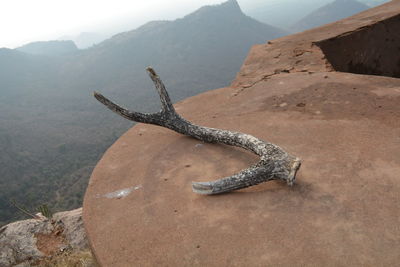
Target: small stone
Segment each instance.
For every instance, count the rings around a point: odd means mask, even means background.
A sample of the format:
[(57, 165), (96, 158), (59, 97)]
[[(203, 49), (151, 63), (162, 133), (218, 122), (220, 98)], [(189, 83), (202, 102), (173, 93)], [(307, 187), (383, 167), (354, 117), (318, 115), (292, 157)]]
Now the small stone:
[(305, 107), (306, 105), (307, 104), (300, 102), (302, 103), (299, 103), (295, 106), (300, 107)]
[(284, 103), (282, 103), (278, 106), (283, 107), (284, 107), (288, 105), (285, 101)]
[(61, 246), (59, 250), (61, 251), (59, 252), (63, 252), (69, 249), (70, 248), (66, 245), (62, 245), (64, 246)]

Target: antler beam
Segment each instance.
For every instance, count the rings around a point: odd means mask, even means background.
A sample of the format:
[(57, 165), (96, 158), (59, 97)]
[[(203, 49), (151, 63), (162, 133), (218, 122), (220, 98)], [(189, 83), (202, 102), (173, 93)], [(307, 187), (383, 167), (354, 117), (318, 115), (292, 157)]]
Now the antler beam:
[(228, 145), (235, 146), (251, 151), (261, 157), (260, 161), (256, 164), (231, 176), (208, 182), (192, 182), (192, 188), (195, 193), (204, 194), (218, 194), (248, 187), (272, 180), (282, 180), (287, 182), (290, 186), (294, 184), (296, 173), (300, 166), (300, 159), (290, 155), (278, 146), (261, 140), (253, 136), (242, 133), (205, 127), (194, 124), (186, 120), (176, 113), (164, 84), (154, 70), (148, 66), (147, 71), (154, 84), (160, 97), (162, 108), (160, 112), (149, 114), (145, 114), (128, 110), (112, 102), (99, 93), (94, 92), (94, 97), (111, 110), (125, 118), (133, 121), (161, 126), (172, 130), (182, 134), (190, 136), (205, 142), (214, 143), (220, 143)]

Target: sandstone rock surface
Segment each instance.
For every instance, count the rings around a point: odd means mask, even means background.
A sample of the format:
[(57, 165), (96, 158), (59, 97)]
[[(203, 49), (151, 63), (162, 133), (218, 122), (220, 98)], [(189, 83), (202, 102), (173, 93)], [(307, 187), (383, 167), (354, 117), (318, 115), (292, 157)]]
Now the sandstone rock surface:
[(395, 266), (400, 260), (400, 209), (400, 105), (399, 53), (400, 45), (399, 31), (394, 30), (400, 27), (400, 0), (392, 2), (329, 25), (253, 47), (232, 85), (187, 99), (176, 105), (176, 110), (186, 118), (200, 125), (245, 132), (278, 145), (304, 160), (295, 186), (291, 188), (279, 182), (270, 182), (235, 192), (211, 197), (193, 194), (190, 181), (205, 181), (229, 175), (257, 161), (257, 157), (239, 149), (220, 145), (206, 144), (159, 127), (138, 124), (121, 137), (105, 154), (94, 170), (84, 199), (84, 220), (91, 246), (100, 264), (107, 266), (232, 266)]

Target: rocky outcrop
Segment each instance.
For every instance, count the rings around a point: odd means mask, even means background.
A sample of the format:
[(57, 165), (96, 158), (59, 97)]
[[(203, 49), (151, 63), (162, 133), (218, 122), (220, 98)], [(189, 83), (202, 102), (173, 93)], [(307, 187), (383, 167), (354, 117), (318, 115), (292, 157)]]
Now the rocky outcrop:
[(400, 14), (383, 21), (365, 26), (350, 34), (347, 33), (324, 40), (316, 43), (321, 49), (329, 62), (335, 70), (343, 72), (348, 72), (360, 74), (364, 74), (386, 76), (400, 78), (400, 35), (398, 30), (400, 29)]
[[(265, 44), (253, 46), (234, 82), (228, 87), (207, 92), (184, 100), (174, 106), (179, 114), (199, 125), (248, 133), (279, 146), (303, 160), (294, 187), (289, 188), (283, 183), (273, 182), (262, 184), (232, 193), (210, 197), (195, 195), (190, 187), (192, 181), (228, 176), (256, 162), (257, 158), (243, 151), (226, 146), (204, 143), (155, 126), (138, 124), (121, 137), (104, 155), (92, 173), (84, 202), (84, 220), (91, 246), (100, 264), (107, 266), (128, 266), (133, 263), (139, 266), (395, 266), (400, 262), (399, 196), (400, 150), (400, 80), (398, 76), (398, 53), (393, 53), (400, 45), (397, 32), (400, 1), (394, 1), (374, 9), (370, 9), (350, 18), (316, 29), (274, 40)], [(344, 50), (334, 51), (339, 46)]]
[(48, 219), (44, 217), (37, 219), (31, 219), (14, 222), (0, 228), (0, 267), (11, 266), (22, 263), (33, 263), (43, 258), (53, 256), (61, 252), (83, 250), (87, 249), (88, 245), (85, 231), (83, 227), (82, 216), (82, 207), (75, 210), (57, 213), (53, 215), (52, 219)]

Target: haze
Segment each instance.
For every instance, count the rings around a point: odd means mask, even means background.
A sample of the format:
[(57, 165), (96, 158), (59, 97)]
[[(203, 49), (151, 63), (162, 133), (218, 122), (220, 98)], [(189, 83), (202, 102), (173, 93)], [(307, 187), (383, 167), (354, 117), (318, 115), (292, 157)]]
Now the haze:
[[(4, 0), (1, 5), (0, 16), (0, 47), (14, 48), (35, 41), (43, 41), (61, 39), (74, 39), (70, 36), (76, 36), (83, 32), (89, 32), (100, 34), (103, 39), (120, 32), (132, 30), (149, 21), (156, 20), (172, 20), (186, 15), (202, 6), (221, 3), (225, 0), (203, 0), (199, 1), (177, 0), (164, 1), (160, 0), (148, 0), (144, 1), (132, 0), (116, 0), (112, 1), (98, 0), (87, 0), (83, 1), (73, 0), (38, 0), (34, 1), (24, 0)], [(237, 0), (244, 12), (264, 22), (284, 29), (289, 27), (307, 13), (334, 0), (307, 0), (298, 5), (298, 0)], [(388, 0), (358, 0), (372, 6), (379, 4)]]
[(202, 6), (212, 4), (217, 4), (223, 2), (223, 0), (204, 0), (198, 1), (176, 0), (165, 1), (157, 0), (148, 0), (144, 1), (132, 0), (116, 0), (112, 1), (96, 0), (87, 0), (83, 1), (75, 0), (61, 0), (57, 1), (51, 0), (38, 0), (34, 1), (20, 0), (6, 0), (2, 2), (0, 14), (0, 47), (14, 48), (32, 41), (56, 39), (62, 36), (69, 35), (75, 35), (81, 32), (99, 32), (103, 34), (112, 34), (122, 31), (130, 30), (138, 26), (151, 20), (173, 19), (183, 16), (192, 11)]
[[(119, 32), (131, 30), (149, 21), (156, 20), (171, 20), (182, 17), (205, 5), (220, 4), (226, 0), (203, 0), (199, 1), (177, 0), (164, 1), (160, 0), (149, 0), (145, 1), (131, 0), (116, 0), (112, 1), (98, 0), (87, 0), (83, 1), (73, 0), (38, 0), (34, 1), (24, 0), (4, 0), (1, 5), (0, 16), (0, 47), (14, 48), (33, 41), (43, 41), (59, 39), (65, 37), (75, 36), (83, 32), (94, 32), (108, 37)], [(237, 0), (244, 12), (250, 11), (257, 12), (259, 6), (270, 9), (267, 13), (272, 20), (267, 22), (281, 24), (288, 21), (286, 26), (298, 19), (292, 14), (288, 15), (276, 14), (276, 6), (289, 6), (298, 0)], [(314, 8), (334, 0), (307, 0), (308, 4), (313, 3)], [(275, 17), (281, 17), (278, 21)]]
[(176, 0), (165, 1), (157, 0), (137, 1), (139, 0), (117, 0), (111, 1), (87, 0), (83, 1), (75, 0), (62, 0), (58, 1), (50, 0), (38, 0), (34, 1), (18, 0), (6, 0), (2, 2), (0, 14), (0, 47), (4, 47), (13, 48), (32, 41), (55, 39), (65, 35), (74, 35), (83, 32), (100, 32), (103, 34), (112, 34), (116, 31), (130, 30), (132, 28), (118, 29), (118, 25), (124, 24), (128, 27), (136, 27), (150, 20), (173, 19), (184, 15), (204, 5), (223, 3), (223, 0), (206, 0), (198, 1)]

